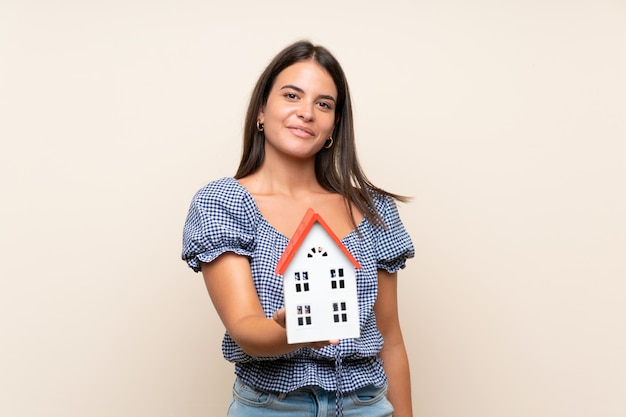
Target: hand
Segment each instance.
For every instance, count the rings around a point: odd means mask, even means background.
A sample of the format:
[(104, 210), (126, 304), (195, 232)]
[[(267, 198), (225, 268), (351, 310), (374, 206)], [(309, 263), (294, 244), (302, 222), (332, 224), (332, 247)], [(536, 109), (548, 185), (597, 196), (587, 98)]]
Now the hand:
[(281, 327), (286, 328), (286, 311), (284, 307), (273, 313), (273, 318)]
[[(286, 329), (286, 312), (284, 307), (273, 313), (273, 317), (274, 321), (282, 327)], [(326, 346), (331, 345), (338, 345), (340, 340), (334, 339), (335, 340), (313, 342), (302, 345), (311, 347), (315, 349), (320, 349)]]

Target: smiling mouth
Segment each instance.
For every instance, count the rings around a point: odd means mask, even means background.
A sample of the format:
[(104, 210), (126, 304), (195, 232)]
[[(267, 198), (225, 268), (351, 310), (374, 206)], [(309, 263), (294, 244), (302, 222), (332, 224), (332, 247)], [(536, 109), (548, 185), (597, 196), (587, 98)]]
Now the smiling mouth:
[(290, 126), (289, 128), (292, 132), (298, 136), (303, 137), (311, 137), (315, 136), (313, 131), (307, 128), (305, 128), (294, 126)]

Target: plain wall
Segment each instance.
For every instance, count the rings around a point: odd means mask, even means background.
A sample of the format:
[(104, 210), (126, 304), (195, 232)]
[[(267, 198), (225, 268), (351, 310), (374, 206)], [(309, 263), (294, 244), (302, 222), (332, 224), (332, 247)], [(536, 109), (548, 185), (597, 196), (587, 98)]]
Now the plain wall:
[(268, 61), (286, 45), (303, 37), (327, 46), (343, 64), (352, 89), (361, 162), (374, 184), (415, 198), (399, 208), (418, 252), (400, 275), (402, 320), (411, 362), (415, 416), (434, 417), (622, 417), (626, 415), (626, 200), (624, 189), (626, 174), (626, 3), (620, 0), (542, 1), (319, 1), (315, 2), (160, 0), (56, 1), (0, 0), (0, 416), (193, 417), (224, 415), (230, 400), (233, 367), (221, 358), (222, 327), (201, 280), (180, 259), (182, 227), (192, 194), (209, 180), (233, 175), (239, 159), (243, 118), (252, 85)]

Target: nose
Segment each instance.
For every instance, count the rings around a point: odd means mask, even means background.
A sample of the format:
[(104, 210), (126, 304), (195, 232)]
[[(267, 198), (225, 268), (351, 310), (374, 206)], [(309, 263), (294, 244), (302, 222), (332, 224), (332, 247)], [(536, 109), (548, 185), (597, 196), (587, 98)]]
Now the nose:
[(309, 103), (303, 100), (298, 108), (297, 113), (298, 117), (306, 121), (312, 121), (314, 117), (313, 104), (314, 103)]

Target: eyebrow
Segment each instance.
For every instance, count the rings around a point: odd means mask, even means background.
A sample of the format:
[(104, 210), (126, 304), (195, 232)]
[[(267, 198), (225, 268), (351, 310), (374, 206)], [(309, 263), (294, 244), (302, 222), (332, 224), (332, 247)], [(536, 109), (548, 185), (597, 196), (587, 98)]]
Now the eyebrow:
[[(300, 93), (305, 93), (303, 89), (294, 85), (283, 85), (280, 90), (287, 89), (292, 89)], [(318, 97), (322, 99), (330, 100), (334, 102), (336, 102), (335, 98), (333, 96), (327, 95), (319, 95)]]

